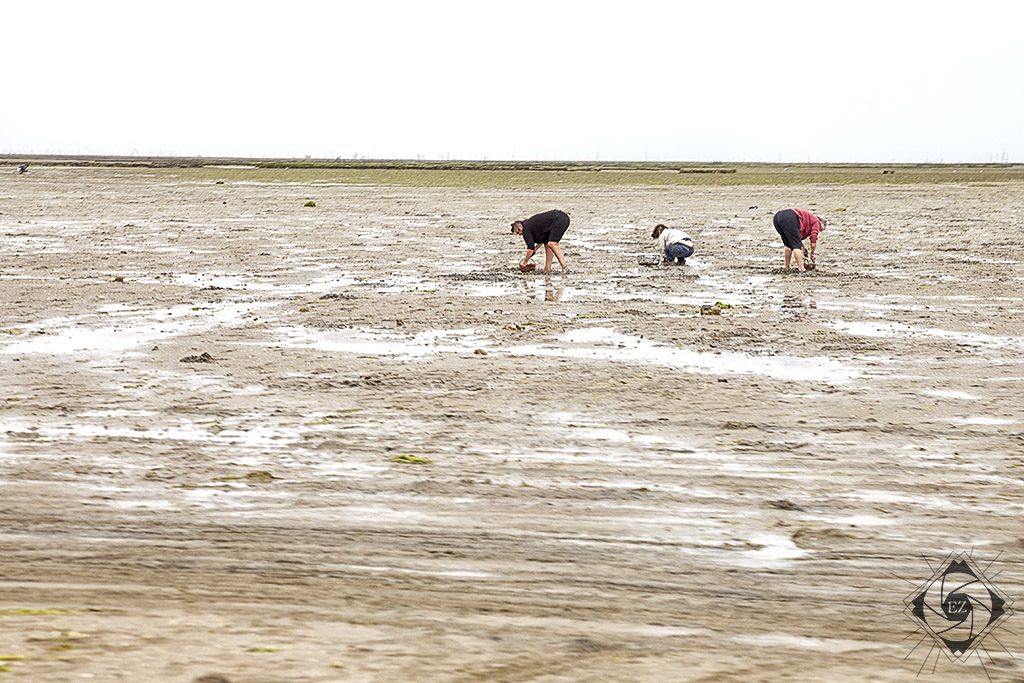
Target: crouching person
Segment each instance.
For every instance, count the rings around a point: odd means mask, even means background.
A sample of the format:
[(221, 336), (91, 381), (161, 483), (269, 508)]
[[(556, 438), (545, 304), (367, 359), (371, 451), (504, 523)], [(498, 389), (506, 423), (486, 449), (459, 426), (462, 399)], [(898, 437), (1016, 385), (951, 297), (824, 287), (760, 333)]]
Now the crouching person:
[(658, 240), (663, 254), (663, 264), (685, 265), (686, 259), (694, 254), (694, 241), (685, 231), (675, 228), (671, 228), (659, 223), (652, 232), (652, 239)]

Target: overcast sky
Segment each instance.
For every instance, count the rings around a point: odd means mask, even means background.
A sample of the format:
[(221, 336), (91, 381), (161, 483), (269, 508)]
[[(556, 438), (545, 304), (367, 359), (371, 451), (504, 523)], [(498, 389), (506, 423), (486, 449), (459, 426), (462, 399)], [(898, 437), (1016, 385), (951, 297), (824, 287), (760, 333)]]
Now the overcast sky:
[(630, 159), (755, 161), (1024, 161), (1024, 2), (850, 1), (581, 2), (539, 1), (301, 2), (162, 1), (132, 2), (22, 0), (3, 3), (4, 53), (0, 63), (0, 152), (97, 154), (532, 159)]

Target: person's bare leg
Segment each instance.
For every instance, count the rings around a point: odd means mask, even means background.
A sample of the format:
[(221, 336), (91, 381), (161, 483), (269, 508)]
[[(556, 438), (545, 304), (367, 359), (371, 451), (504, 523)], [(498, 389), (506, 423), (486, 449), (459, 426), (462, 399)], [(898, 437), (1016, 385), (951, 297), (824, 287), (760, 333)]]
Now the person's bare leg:
[(549, 246), (557, 259), (560, 266), (563, 271), (567, 271), (567, 265), (563, 255), (560, 249), (560, 246), (558, 242), (552, 242), (547, 246)]
[(551, 243), (545, 243), (545, 264), (543, 272), (546, 273), (550, 273), (554, 254), (553, 248)]
[(804, 256), (802, 250), (792, 250), (795, 257), (797, 269), (800, 273), (805, 271), (804, 262)]
[(785, 270), (788, 271), (790, 270), (791, 264), (792, 249), (788, 247), (784, 247), (784, 254)]

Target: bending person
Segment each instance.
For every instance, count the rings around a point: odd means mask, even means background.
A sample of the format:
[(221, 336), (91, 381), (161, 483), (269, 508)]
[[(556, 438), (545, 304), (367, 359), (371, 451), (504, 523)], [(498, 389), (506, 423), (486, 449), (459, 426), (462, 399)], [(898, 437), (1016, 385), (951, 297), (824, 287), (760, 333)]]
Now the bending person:
[(786, 270), (790, 271), (792, 258), (795, 254), (796, 267), (799, 272), (805, 272), (804, 256), (806, 252), (802, 241), (809, 238), (810, 244), (809, 259), (814, 262), (819, 233), (824, 229), (825, 221), (814, 214), (805, 210), (793, 208), (780, 211), (773, 216), (773, 224), (782, 239), (784, 246), (784, 261)]
[(537, 245), (543, 244), (545, 248), (545, 263), (544, 272), (549, 274), (553, 259), (557, 260), (563, 272), (567, 270), (567, 264), (560, 248), (559, 243), (570, 224), (570, 217), (565, 212), (558, 210), (553, 210), (537, 214), (525, 220), (517, 220), (512, 223), (512, 233), (523, 236), (527, 249), (524, 257), (520, 263), (520, 269), (525, 271), (530, 260), (537, 251)]

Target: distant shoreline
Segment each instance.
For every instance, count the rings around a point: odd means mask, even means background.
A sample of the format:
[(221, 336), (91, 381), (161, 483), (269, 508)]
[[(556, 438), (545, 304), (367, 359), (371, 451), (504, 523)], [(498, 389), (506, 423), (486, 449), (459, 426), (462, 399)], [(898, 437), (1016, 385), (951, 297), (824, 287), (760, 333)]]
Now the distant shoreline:
[(283, 169), (425, 170), (436, 171), (618, 171), (648, 171), (705, 174), (727, 174), (742, 171), (830, 170), (839, 171), (955, 169), (1006, 170), (1011, 169), (1024, 171), (1024, 163), (808, 163), (647, 161), (527, 161), (499, 160), (350, 159), (205, 157), (88, 155), (0, 154), (0, 164), (25, 163), (54, 166), (118, 167), (131, 168), (208, 168), (213, 167)]

